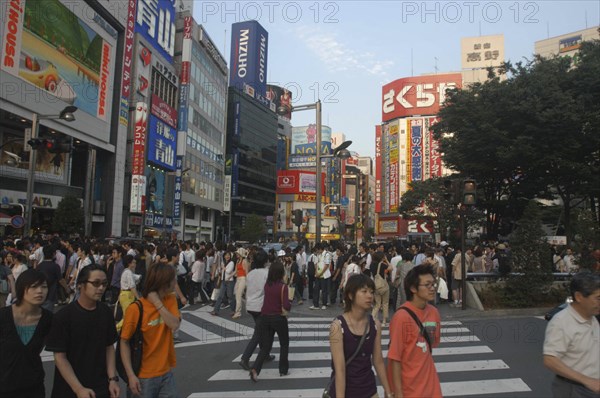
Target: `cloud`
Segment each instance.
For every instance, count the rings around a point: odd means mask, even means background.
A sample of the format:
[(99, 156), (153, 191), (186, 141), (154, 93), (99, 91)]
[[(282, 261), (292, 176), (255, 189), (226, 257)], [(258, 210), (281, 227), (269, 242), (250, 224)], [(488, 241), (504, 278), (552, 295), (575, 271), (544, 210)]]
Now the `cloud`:
[(374, 76), (387, 77), (388, 71), (394, 64), (392, 60), (378, 59), (374, 53), (367, 51), (361, 51), (357, 49), (350, 48), (337, 39), (337, 35), (333, 33), (327, 33), (308, 26), (298, 26), (296, 34), (305, 44), (324, 64), (330, 72), (343, 72), (362, 71)]

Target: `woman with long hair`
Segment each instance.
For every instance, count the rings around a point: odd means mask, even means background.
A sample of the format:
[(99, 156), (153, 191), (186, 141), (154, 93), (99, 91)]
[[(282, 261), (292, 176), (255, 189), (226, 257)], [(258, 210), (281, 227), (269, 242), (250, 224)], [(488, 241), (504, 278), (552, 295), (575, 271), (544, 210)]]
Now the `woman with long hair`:
[(225, 296), (227, 296), (229, 303), (224, 308), (230, 307), (235, 314), (236, 299), (233, 293), (235, 285), (235, 266), (231, 252), (227, 251), (223, 255), (222, 269), (219, 271), (222, 279), (222, 285), (213, 310), (210, 314), (216, 316), (218, 315)]
[[(329, 393), (331, 397), (361, 398), (368, 397), (377, 397), (377, 383), (372, 369), (373, 365), (378, 377), (384, 388), (386, 397), (392, 397), (386, 375), (381, 345), (381, 323), (370, 314), (373, 305), (375, 285), (371, 278), (362, 273), (349, 276), (344, 289), (344, 313), (335, 319), (330, 326), (330, 348), (332, 356), (332, 372)], [(351, 362), (345, 362), (354, 356)]]
[(283, 281), (285, 273), (283, 263), (276, 261), (271, 264), (268, 272), (267, 281), (264, 287), (264, 299), (260, 314), (260, 320), (257, 326), (259, 328), (260, 350), (259, 354), (250, 371), (250, 379), (255, 382), (257, 381), (263, 364), (268, 358), (273, 344), (275, 333), (277, 334), (280, 345), (279, 370), (280, 376), (284, 376), (288, 374), (289, 366), (288, 360), (289, 342), (289, 334), (288, 323), (286, 312), (291, 309), (291, 305), (288, 295), (288, 287)]
[(139, 395), (144, 398), (155, 398), (159, 397), (172, 398), (177, 397), (174, 376), (172, 370), (176, 364), (175, 350), (173, 340), (173, 332), (179, 328), (181, 320), (175, 293), (176, 273), (175, 268), (171, 265), (157, 262), (148, 271), (145, 284), (140, 301), (142, 308), (142, 316), (141, 329), (143, 336), (142, 358), (141, 367), (137, 375), (133, 371), (131, 360), (129, 341), (134, 333), (140, 316), (140, 310), (138, 305), (130, 305), (125, 314), (120, 342), (121, 358), (128, 377), (128, 385), (132, 393)]
[(385, 327), (388, 320), (389, 312), (389, 304), (390, 290), (386, 278), (390, 265), (386, 257), (384, 252), (378, 251), (373, 254), (371, 266), (370, 265), (371, 274), (375, 280), (376, 289), (374, 293), (375, 297), (375, 305), (372, 311), (372, 316), (376, 319), (378, 319), (379, 310), (382, 309), (383, 315), (383, 319), (382, 326)]
[(16, 300), (15, 304), (0, 309), (0, 398), (45, 398), (44, 376), (45, 376), (40, 355), (45, 343), (45, 339), (50, 330), (52, 313), (42, 307), (48, 293), (48, 287), (46, 275), (39, 270), (30, 269), (21, 273), (16, 283)]

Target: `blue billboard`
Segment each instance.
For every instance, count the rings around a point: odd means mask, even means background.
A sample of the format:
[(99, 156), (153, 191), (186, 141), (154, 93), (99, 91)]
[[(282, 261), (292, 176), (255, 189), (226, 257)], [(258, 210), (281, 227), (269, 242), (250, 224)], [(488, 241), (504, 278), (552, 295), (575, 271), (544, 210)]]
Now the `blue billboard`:
[(174, 171), (176, 167), (177, 134), (176, 129), (170, 126), (162, 121), (154, 115), (150, 115), (148, 125), (148, 136), (147, 140), (148, 146), (148, 162), (152, 163), (167, 170)]
[(171, 63), (174, 55), (176, 30), (175, 19), (175, 8), (173, 0), (138, 0), (135, 27), (135, 32), (140, 33), (162, 56), (166, 60)]
[(268, 32), (256, 21), (235, 22), (232, 26), (231, 55), (230, 62), (231, 69), (229, 85), (236, 87), (239, 91), (244, 92), (263, 103), (268, 104), (266, 87), (267, 71), (268, 39)]

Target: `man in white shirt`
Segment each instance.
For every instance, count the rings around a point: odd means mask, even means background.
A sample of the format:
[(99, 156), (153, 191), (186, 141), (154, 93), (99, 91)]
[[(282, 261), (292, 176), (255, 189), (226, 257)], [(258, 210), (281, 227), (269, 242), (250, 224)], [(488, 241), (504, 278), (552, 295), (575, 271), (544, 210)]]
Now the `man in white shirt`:
[(600, 324), (597, 317), (600, 313), (600, 275), (587, 271), (575, 275), (570, 282), (570, 289), (574, 301), (565, 309), (556, 314), (549, 322), (546, 330), (543, 351), (543, 364), (557, 375), (552, 383), (552, 392), (554, 397), (569, 398), (597, 398), (600, 394)]
[(574, 256), (571, 248), (566, 248), (566, 253), (563, 259), (567, 272), (575, 272), (578, 270), (578, 266), (576, 263), (575, 256)]
[[(327, 301), (329, 290), (329, 286), (331, 274), (330, 269), (332, 258), (331, 254), (323, 249), (322, 243), (317, 243), (315, 246), (317, 261), (315, 264), (315, 283), (313, 293), (313, 306), (308, 308), (314, 310), (321, 308), (322, 309), (327, 309)], [(319, 296), (322, 295), (322, 306), (319, 308)]]

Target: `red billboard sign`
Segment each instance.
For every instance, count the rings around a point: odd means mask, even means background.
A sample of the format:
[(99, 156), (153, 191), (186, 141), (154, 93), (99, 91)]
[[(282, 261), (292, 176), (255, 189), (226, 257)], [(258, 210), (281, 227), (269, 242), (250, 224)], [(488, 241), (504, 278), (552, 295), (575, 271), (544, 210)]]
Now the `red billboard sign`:
[(159, 118), (172, 127), (177, 129), (177, 111), (166, 103), (166, 102), (156, 95), (152, 93), (151, 113)]
[(445, 93), (447, 89), (462, 87), (462, 76), (459, 72), (452, 74), (446, 74), (412, 77), (399, 79), (387, 84), (383, 86), (382, 93), (382, 121), (388, 121), (397, 118), (418, 115), (436, 115), (445, 99)]
[[(316, 173), (314, 172), (298, 170), (278, 170), (277, 185), (277, 194), (281, 195), (316, 194)], [(325, 194), (325, 174), (322, 172), (321, 183), (321, 192)]]

